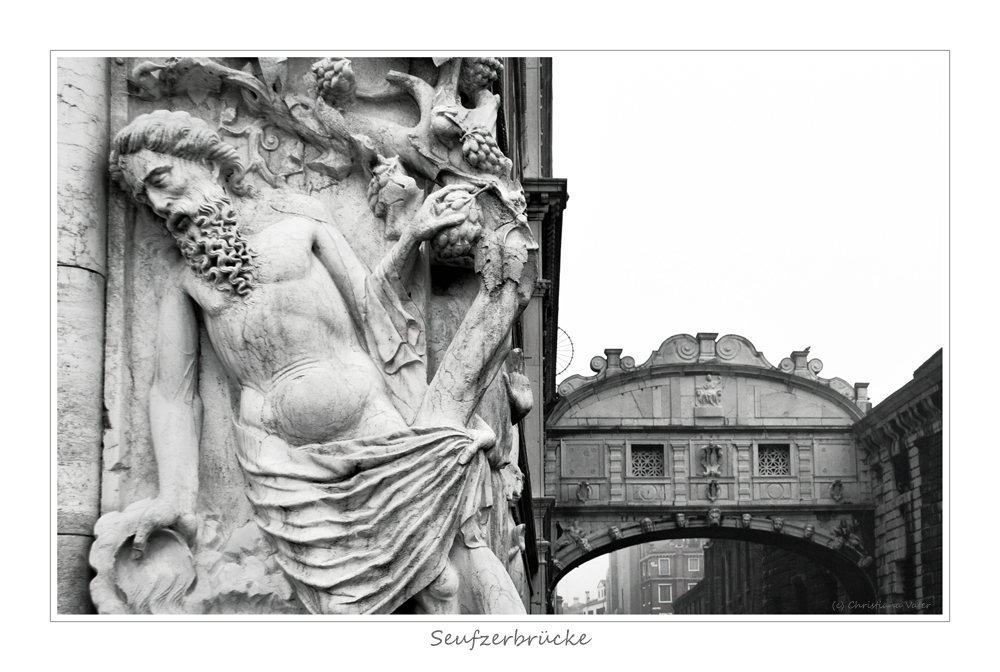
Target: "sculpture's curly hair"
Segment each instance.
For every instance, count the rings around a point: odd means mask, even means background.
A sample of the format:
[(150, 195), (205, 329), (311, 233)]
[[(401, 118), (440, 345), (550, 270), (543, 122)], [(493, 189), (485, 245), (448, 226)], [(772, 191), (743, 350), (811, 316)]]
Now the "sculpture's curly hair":
[(243, 168), (236, 149), (222, 141), (221, 137), (202, 120), (184, 111), (159, 110), (151, 113), (140, 115), (119, 132), (113, 140), (109, 160), (111, 177), (122, 189), (131, 193), (136, 200), (143, 201), (142, 189), (134, 190), (125, 180), (120, 158), (145, 149), (189, 160), (214, 164), (220, 167), (220, 174), (238, 190), (239, 182), (243, 175)]

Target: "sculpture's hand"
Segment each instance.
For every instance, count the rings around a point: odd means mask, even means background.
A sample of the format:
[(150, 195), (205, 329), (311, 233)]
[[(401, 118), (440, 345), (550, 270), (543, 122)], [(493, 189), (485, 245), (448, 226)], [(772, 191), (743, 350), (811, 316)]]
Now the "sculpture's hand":
[(432, 238), (444, 229), (462, 224), (468, 216), (468, 210), (452, 210), (445, 204), (445, 200), (448, 195), (458, 191), (463, 191), (470, 194), (469, 203), (472, 201), (471, 191), (475, 189), (472, 185), (451, 185), (442, 188), (427, 197), (406, 232), (418, 243)]
[(473, 417), (472, 426), (465, 429), (472, 440), (470, 444), (465, 448), (458, 461), (459, 465), (465, 465), (480, 451), (487, 451), (488, 455), (496, 446), (496, 435), (492, 428), (477, 415)]
[(525, 417), (533, 407), (533, 395), (529, 379), (526, 375), (523, 353), (520, 348), (512, 350), (506, 363), (506, 371), (501, 372), (501, 378), (507, 394), (511, 413), (511, 424), (515, 424)]
[(195, 512), (167, 498), (159, 497), (148, 501), (148, 506), (142, 513), (137, 527), (133, 544), (133, 557), (137, 559), (141, 558), (145, 552), (148, 538), (155, 531), (171, 527), (178, 532), (191, 543), (197, 535), (199, 524), (199, 518)]

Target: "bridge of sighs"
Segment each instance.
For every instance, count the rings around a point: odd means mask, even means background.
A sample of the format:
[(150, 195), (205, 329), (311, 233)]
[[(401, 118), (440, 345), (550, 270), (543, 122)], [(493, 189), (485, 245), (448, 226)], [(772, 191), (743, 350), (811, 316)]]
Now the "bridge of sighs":
[(668, 337), (643, 365), (613, 349), (592, 360), (593, 377), (572, 376), (559, 386), (560, 399), (547, 415), (543, 479), (551, 557), (546, 587), (550, 592), (567, 572), (590, 559), (616, 549), (654, 539), (692, 537), (743, 539), (796, 551), (829, 568), (856, 600), (875, 597), (872, 563), (874, 505), (868, 467), (859, 451), (853, 427), (870, 408), (866, 383), (851, 385), (839, 378), (821, 378), (822, 361), (809, 358), (809, 350), (793, 352), (775, 367), (743, 336), (701, 333)]

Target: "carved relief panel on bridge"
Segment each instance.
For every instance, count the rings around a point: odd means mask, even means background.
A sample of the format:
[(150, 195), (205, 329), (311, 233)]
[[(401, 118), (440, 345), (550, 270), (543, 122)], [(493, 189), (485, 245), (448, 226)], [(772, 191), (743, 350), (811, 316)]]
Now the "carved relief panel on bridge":
[(690, 442), (687, 453), (692, 467), (689, 477), (691, 499), (697, 501), (706, 501), (713, 503), (719, 500), (735, 500), (737, 491), (735, 477), (734, 452), (730, 443), (719, 439), (710, 440), (695, 439)]
[(584, 504), (599, 501), (608, 497), (608, 485), (606, 481), (606, 451), (603, 441), (564, 441), (560, 443), (559, 453), (561, 484), (559, 492), (559, 499), (567, 502)]
[(814, 465), (815, 496), (816, 500), (825, 500), (837, 503), (858, 501), (861, 497), (861, 483), (858, 477), (858, 457), (850, 442), (846, 440), (829, 439), (816, 441), (814, 448)]
[(725, 464), (725, 455), (726, 449), (721, 445), (715, 443), (711, 443), (699, 449), (700, 465), (701, 469), (700, 476), (709, 477), (721, 477), (728, 474), (724, 474)]
[(711, 374), (700, 376), (696, 382), (694, 412), (695, 418), (724, 417), (723, 400), (722, 376)]

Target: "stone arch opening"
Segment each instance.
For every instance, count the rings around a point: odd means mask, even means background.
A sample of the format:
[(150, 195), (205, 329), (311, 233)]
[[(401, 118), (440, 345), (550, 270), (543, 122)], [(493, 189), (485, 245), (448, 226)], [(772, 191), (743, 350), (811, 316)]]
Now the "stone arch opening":
[[(589, 550), (574, 554), (571, 561), (554, 564), (548, 587), (550, 611), (554, 609), (557, 585), (573, 570), (590, 561), (613, 552), (652, 542), (683, 539), (705, 539), (710, 541), (743, 542), (787, 552), (788, 556), (814, 563), (827, 572), (826, 576), (813, 574), (807, 577), (800, 571), (786, 571), (784, 576), (773, 580), (785, 582), (779, 596), (775, 591), (767, 605), (780, 610), (748, 613), (825, 613), (809, 610), (806, 593), (812, 593), (817, 586), (807, 584), (811, 581), (829, 582), (833, 579), (843, 590), (839, 593), (847, 598), (839, 605), (832, 605), (828, 613), (874, 613), (877, 596), (874, 579), (869, 565), (854, 558), (852, 554), (813, 540), (776, 531), (738, 527), (712, 526), (692, 526), (652, 531), (592, 545)], [(837, 593), (837, 586), (824, 585), (825, 593)]]

